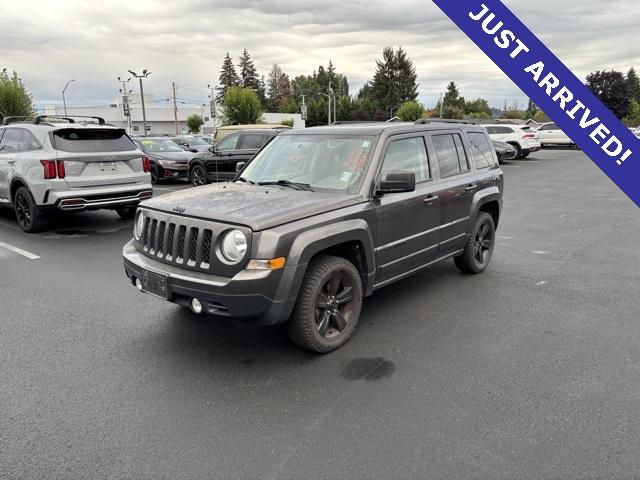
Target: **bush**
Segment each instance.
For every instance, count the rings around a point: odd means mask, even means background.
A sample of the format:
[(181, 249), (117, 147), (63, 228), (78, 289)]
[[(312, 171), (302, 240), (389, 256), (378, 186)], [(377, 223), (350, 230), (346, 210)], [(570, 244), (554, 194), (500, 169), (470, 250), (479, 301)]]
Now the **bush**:
[(423, 117), (424, 111), (423, 105), (416, 101), (405, 101), (398, 109), (396, 115), (403, 121), (409, 122), (413, 122)]
[(442, 118), (447, 119), (463, 119), (465, 114), (464, 109), (460, 107), (452, 106), (447, 106), (446, 103), (443, 109)]
[(194, 115), (189, 116), (186, 121), (187, 126), (190, 133), (198, 133), (204, 122), (203, 118), (199, 115), (194, 114)]
[(235, 87), (231, 87), (227, 91), (224, 97), (224, 116), (226, 125), (241, 124), (255, 124), (260, 121), (262, 114), (262, 104), (256, 92), (249, 88)]
[(292, 128), (294, 127), (294, 123), (295, 123), (294, 119), (285, 119), (280, 122), (281, 125), (288, 126)]

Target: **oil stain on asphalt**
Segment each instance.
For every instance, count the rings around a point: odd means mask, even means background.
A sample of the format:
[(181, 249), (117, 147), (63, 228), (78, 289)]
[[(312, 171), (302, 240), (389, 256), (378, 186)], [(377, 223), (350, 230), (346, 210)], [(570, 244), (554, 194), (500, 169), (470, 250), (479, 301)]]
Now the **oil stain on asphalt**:
[(386, 377), (390, 377), (395, 372), (396, 368), (393, 362), (382, 357), (375, 358), (359, 358), (349, 361), (343, 369), (341, 375), (344, 379), (353, 380), (378, 381)]

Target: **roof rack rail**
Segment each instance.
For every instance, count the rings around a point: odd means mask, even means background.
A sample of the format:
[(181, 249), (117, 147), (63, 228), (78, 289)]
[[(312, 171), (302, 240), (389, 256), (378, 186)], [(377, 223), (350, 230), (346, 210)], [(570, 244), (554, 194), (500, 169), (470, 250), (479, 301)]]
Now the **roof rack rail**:
[(3, 121), (3, 125), (5, 126), (10, 124), (13, 123), (21, 121), (27, 121), (34, 117), (31, 115), (28, 116), (10, 116), (4, 117)]
[(459, 124), (476, 125), (476, 122), (471, 120), (452, 119), (432, 118), (423, 118), (413, 122), (418, 125), (422, 124), (441, 123), (452, 123)]
[(70, 124), (77, 123), (75, 120), (76, 118), (81, 119), (90, 119), (97, 120), (99, 125), (106, 125), (104, 118), (95, 116), (81, 116), (75, 115), (71, 116), (51, 115), (41, 115), (33, 118), (33, 123), (38, 124), (53, 120), (61, 120), (65, 121)]

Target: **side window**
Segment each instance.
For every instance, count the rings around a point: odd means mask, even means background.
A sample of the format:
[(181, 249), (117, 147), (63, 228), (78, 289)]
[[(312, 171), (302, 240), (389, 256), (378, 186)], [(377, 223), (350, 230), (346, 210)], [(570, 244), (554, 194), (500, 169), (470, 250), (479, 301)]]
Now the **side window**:
[(440, 177), (446, 177), (467, 171), (469, 169), (466, 156), (462, 147), (462, 141), (459, 134), (441, 134), (432, 136), (436, 157), (440, 170)]
[(6, 129), (2, 141), (3, 150), (6, 152), (17, 152), (26, 150), (26, 146), (23, 142), (23, 137), (22, 130), (18, 129)]
[(217, 150), (224, 151), (237, 149), (237, 147), (239, 136), (238, 134), (234, 134), (228, 136), (224, 138), (219, 142), (217, 146)]
[(238, 142), (238, 149), (259, 149), (263, 143), (263, 139), (264, 135), (260, 134), (240, 134)]
[(497, 127), (486, 127), (487, 132), (491, 135), (499, 133)]
[(495, 164), (494, 163), (491, 146), (487, 138), (483, 133), (471, 132), (468, 135), (472, 156), (477, 169), (487, 168)]
[(398, 171), (410, 171), (415, 173), (416, 182), (424, 181), (431, 178), (427, 152), (425, 142), (423, 137), (417, 137), (393, 141), (387, 148), (384, 158), (381, 173), (381, 178), (384, 179), (389, 172)]
[(267, 144), (270, 140), (274, 138), (274, 135), (268, 134), (263, 136), (261, 144), (261, 147)]
[(513, 129), (509, 127), (501, 127), (501, 134), (510, 134), (514, 133)]
[(22, 144), (24, 150), (29, 151), (38, 150), (42, 148), (42, 144), (38, 141), (32, 133), (26, 130), (22, 130)]
[(554, 123), (550, 123), (552, 124), (548, 124), (541, 127), (540, 130), (546, 131), (553, 130), (557, 130), (558, 128), (556, 124)]

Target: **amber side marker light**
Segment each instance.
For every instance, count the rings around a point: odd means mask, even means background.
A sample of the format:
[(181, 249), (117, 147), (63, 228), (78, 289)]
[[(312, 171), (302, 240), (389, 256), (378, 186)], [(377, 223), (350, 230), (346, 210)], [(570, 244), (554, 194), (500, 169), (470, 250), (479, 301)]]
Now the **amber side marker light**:
[(245, 268), (248, 270), (276, 270), (281, 269), (285, 266), (286, 262), (286, 257), (278, 257), (278, 258), (267, 260), (250, 260)]

